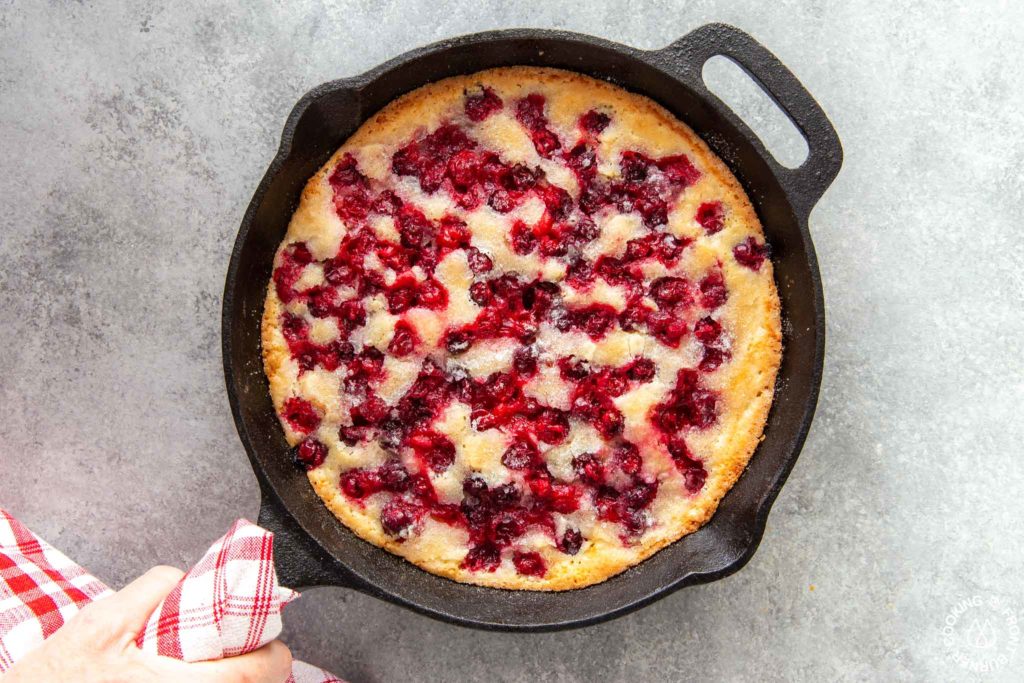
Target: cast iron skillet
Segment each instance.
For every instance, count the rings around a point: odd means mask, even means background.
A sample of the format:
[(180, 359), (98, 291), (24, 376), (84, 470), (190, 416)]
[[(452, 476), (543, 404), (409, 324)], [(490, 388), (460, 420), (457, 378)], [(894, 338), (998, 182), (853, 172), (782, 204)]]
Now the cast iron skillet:
[[(456, 38), (411, 51), (362, 75), (330, 82), (312, 90), (297, 103), (284, 128), (280, 149), (256, 191), (241, 224), (227, 273), (223, 309), (223, 352), (227, 391), (237, 428), (262, 489), (259, 523), (274, 532), (278, 573), (282, 583), (292, 586), (332, 585), (349, 587), (446, 621), (480, 628), (515, 631), (557, 630), (591, 624), (627, 613), (682, 587), (719, 579), (739, 569), (749, 560), (761, 539), (769, 509), (797, 458), (813, 416), (822, 372), (825, 327), (822, 287), (807, 223), (809, 212), (840, 170), (842, 151), (837, 134), (819, 106), (780, 61), (745, 33), (724, 24), (705, 25), (661, 50), (643, 51), (597, 38), (559, 31), (527, 30), (494, 31)], [(772, 250), (784, 318), (784, 355), (765, 437), (751, 463), (708, 524), (635, 567), (599, 585), (561, 593), (507, 591), (460, 584), (422, 571), (404, 560), (357, 538), (332, 516), (294, 465), (271, 403), (261, 361), (260, 320), (274, 255), (306, 181), (363, 121), (399, 95), (444, 77), (512, 64), (566, 68), (601, 78), (655, 99), (692, 127), (730, 167), (744, 186), (761, 219)], [(810, 155), (799, 169), (786, 169), (776, 162), (746, 125), (706, 89), (701, 77), (703, 63), (716, 54), (735, 60), (761, 85), (806, 136)]]

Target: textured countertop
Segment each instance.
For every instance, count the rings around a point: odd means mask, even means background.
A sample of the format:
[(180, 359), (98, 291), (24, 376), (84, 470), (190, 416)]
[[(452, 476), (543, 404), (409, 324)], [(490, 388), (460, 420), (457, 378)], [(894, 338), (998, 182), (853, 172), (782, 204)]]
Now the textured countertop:
[[(312, 589), (288, 611), (286, 639), (297, 655), (353, 680), (633, 681), (646, 680), (1022, 680), (1024, 647), (1011, 617), (1024, 618), (1024, 352), (1024, 161), (1021, 6), (1011, 4), (760, 2), (547, 2), (535, 8), (503, 2), (189, 2), (0, 4), (0, 504), (116, 587), (158, 562), (187, 566), (238, 516), (256, 516), (258, 490), (232, 424), (222, 380), (219, 335), (220, 298), (229, 251), (244, 208), (276, 149), (283, 121), (299, 95), (320, 82), (360, 72), (410, 48), (451, 35), (493, 28), (529, 26), (571, 29), (646, 48), (658, 48), (709, 20), (730, 22), (752, 33), (796, 73), (830, 115), (845, 145), (845, 168), (811, 216), (829, 315), (826, 367), (818, 413), (803, 453), (773, 511), (760, 550), (744, 570), (718, 583), (687, 589), (618, 621), (572, 632), (534, 635), (481, 633), (439, 623), (345, 589)], [(753, 123), (778, 136), (768, 110), (747, 99)]]

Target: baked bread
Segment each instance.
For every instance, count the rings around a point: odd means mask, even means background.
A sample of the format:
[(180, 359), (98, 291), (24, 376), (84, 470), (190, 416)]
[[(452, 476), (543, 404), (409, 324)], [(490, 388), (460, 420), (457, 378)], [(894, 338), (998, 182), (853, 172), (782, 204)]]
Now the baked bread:
[(561, 70), (518, 67), (491, 70), (429, 84), (394, 101), (367, 121), (308, 182), (277, 254), (262, 321), (263, 354), (272, 400), (296, 460), (327, 507), (355, 533), (430, 572), (464, 582), (509, 589), (560, 590), (600, 583), (703, 525), (744, 469), (762, 436), (781, 355), (779, 303), (761, 225), (736, 178), (690, 129), (653, 101), (598, 80)]

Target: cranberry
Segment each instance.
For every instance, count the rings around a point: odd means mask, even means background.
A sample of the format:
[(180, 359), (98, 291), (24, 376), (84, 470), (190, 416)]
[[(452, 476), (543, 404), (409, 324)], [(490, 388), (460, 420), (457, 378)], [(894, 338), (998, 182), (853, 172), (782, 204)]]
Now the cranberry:
[(577, 382), (586, 379), (589, 375), (589, 365), (587, 361), (583, 359), (577, 359), (574, 357), (563, 358), (558, 361), (560, 376), (564, 380)]
[(739, 244), (732, 250), (736, 261), (742, 265), (757, 272), (766, 258), (769, 252), (767, 244), (763, 243), (758, 243), (755, 238), (751, 236), (746, 241)]
[(715, 422), (718, 413), (717, 394), (703, 387), (697, 370), (681, 369), (677, 375), (676, 385), (663, 402), (652, 407), (651, 418), (652, 423), (665, 433), (672, 434), (685, 427), (701, 429), (706, 428)]
[(595, 135), (600, 134), (610, 124), (610, 118), (607, 114), (594, 110), (590, 110), (579, 118), (579, 127), (586, 132)]
[(581, 141), (565, 154), (565, 162), (574, 172), (579, 179), (585, 182), (596, 174), (597, 161), (597, 155), (595, 150), (589, 144)]
[(344, 494), (354, 499), (358, 500), (374, 494), (380, 491), (382, 486), (381, 480), (377, 472), (358, 469), (351, 469), (342, 474), (340, 478), (339, 485)]
[(418, 299), (417, 284), (414, 278), (410, 276), (404, 276), (396, 281), (387, 292), (386, 296), (390, 312), (396, 315), (402, 313), (418, 304)]
[(440, 247), (451, 249), (455, 249), (464, 247), (469, 245), (470, 237), (470, 232), (465, 222), (458, 218), (453, 216), (446, 216), (440, 220), (440, 225), (437, 235), (437, 241)]
[(532, 228), (522, 221), (516, 220), (511, 229), (511, 237), (513, 249), (517, 254), (526, 255), (532, 252), (536, 247), (537, 241)]
[[(516, 512), (501, 512), (491, 519), (491, 525), (490, 534), (496, 544), (500, 547), (505, 547), (509, 545), (526, 531), (527, 526), (526, 522), (521, 515)], [(499, 507), (505, 507), (515, 503), (502, 504), (494, 503)]]
[(570, 238), (574, 247), (578, 249), (597, 238), (600, 234), (600, 229), (589, 216), (582, 215), (578, 215), (571, 231)]
[(688, 332), (686, 322), (670, 311), (660, 310), (648, 312), (647, 319), (648, 330), (662, 343), (673, 348), (677, 348), (682, 338)]
[(354, 359), (349, 371), (358, 372), (370, 376), (374, 376), (380, 373), (383, 366), (384, 358), (383, 354), (376, 348), (367, 346), (363, 349), (358, 357)]
[(370, 297), (384, 291), (387, 287), (383, 274), (377, 271), (368, 271), (359, 282), (359, 287), (358, 292), (361, 297)]
[(664, 277), (656, 279), (650, 286), (650, 297), (663, 309), (671, 308), (677, 304), (689, 305), (693, 303), (692, 287), (686, 279), (677, 277)]
[(499, 96), (490, 87), (482, 87), (479, 91), (471, 93), (467, 93), (465, 97), (464, 107), (467, 117), (471, 120), (475, 122), (483, 121), (491, 115), (502, 109), (503, 103)]
[(319, 349), (316, 345), (303, 341), (294, 344), (290, 346), (290, 350), (298, 365), (301, 372), (312, 370), (316, 365), (320, 358)]
[(637, 303), (632, 303), (623, 311), (619, 314), (618, 321), (621, 329), (625, 331), (634, 331), (642, 327), (646, 322), (648, 316), (651, 311), (644, 306)]
[(685, 188), (695, 183), (700, 176), (700, 172), (693, 165), (685, 154), (675, 155), (676, 156), (663, 157), (657, 161), (658, 168), (662, 171), (669, 182), (678, 188)]
[(709, 316), (707, 316), (697, 321), (694, 325), (694, 335), (701, 343), (706, 345), (714, 342), (720, 335), (722, 330), (720, 324)]
[(407, 531), (415, 523), (415, 517), (409, 506), (402, 501), (394, 499), (386, 504), (381, 511), (380, 518), (381, 524), (385, 532), (393, 536), (398, 536)]
[(714, 309), (719, 307), (724, 304), (727, 299), (728, 294), (722, 273), (717, 270), (707, 274), (701, 281), (699, 285), (701, 293), (701, 305), (708, 309)]
[(411, 481), (409, 474), (402, 464), (397, 459), (391, 459), (379, 467), (379, 476), (384, 489), (391, 492), (404, 492), (409, 488)]
[(712, 372), (720, 367), (729, 357), (728, 352), (712, 347), (705, 346), (703, 350), (703, 355), (698, 367), (701, 371), (708, 372)]
[(301, 276), (305, 266), (312, 261), (312, 256), (305, 244), (300, 242), (289, 245), (282, 253), (280, 259), (280, 265), (274, 270), (273, 277), (276, 293), (283, 303), (290, 303), (297, 295), (294, 289), (294, 285)]
[(422, 158), (418, 143), (413, 142), (396, 151), (392, 158), (392, 169), (395, 174), (401, 176), (414, 176), (419, 174)]
[(649, 484), (641, 481), (636, 483), (630, 488), (623, 492), (621, 503), (629, 509), (640, 509), (648, 507), (657, 495), (657, 484)]
[(598, 259), (595, 265), (598, 274), (611, 284), (620, 284), (624, 285), (635, 279), (633, 274), (627, 269), (627, 264), (623, 263), (620, 259), (603, 256)]
[(479, 158), (475, 153), (469, 150), (462, 150), (454, 155), (447, 161), (446, 174), (456, 191), (464, 192), (470, 189), (477, 181), (479, 170)]
[(341, 425), (338, 434), (340, 439), (346, 444), (350, 446), (354, 446), (369, 439), (371, 435), (371, 429), (366, 425)]
[(540, 180), (544, 178), (544, 172), (538, 168), (532, 169), (522, 163), (517, 163), (510, 170), (506, 183), (509, 190), (525, 191), (534, 188)]
[(643, 357), (638, 357), (628, 366), (627, 375), (631, 380), (643, 383), (649, 381), (654, 378), (656, 371), (655, 363), (650, 359)]
[(521, 347), (514, 352), (513, 361), (513, 366), (516, 371), (522, 375), (529, 376), (534, 374), (537, 370), (537, 358), (535, 353), (527, 347)]
[(330, 284), (336, 286), (350, 285), (355, 281), (358, 276), (357, 272), (349, 263), (336, 259), (330, 259), (324, 262), (324, 276), (326, 281)]
[(572, 415), (578, 419), (586, 421), (591, 421), (598, 418), (602, 408), (602, 402), (601, 397), (590, 393), (582, 393), (579, 389), (573, 399), (571, 410)]
[(566, 282), (573, 287), (579, 290), (586, 290), (592, 285), (595, 279), (595, 273), (590, 263), (581, 258), (577, 258), (570, 263), (567, 269)]
[(380, 397), (370, 393), (361, 404), (351, 407), (350, 414), (355, 425), (376, 425), (385, 419), (389, 412), (389, 408)]
[(603, 465), (595, 453), (584, 453), (574, 457), (572, 461), (573, 468), (582, 481), (593, 486), (599, 486), (604, 483), (605, 477), (605, 473)]
[(581, 190), (577, 204), (580, 211), (587, 215), (591, 215), (597, 212), (603, 207), (609, 203), (609, 198), (606, 191), (606, 183), (595, 181), (585, 185)]
[(669, 453), (684, 479), (685, 485), (689, 493), (697, 493), (704, 485), (707, 475), (703, 463), (695, 459), (681, 436), (674, 436), (667, 444)]
[(493, 209), (499, 213), (507, 213), (513, 210), (517, 204), (515, 197), (509, 192), (503, 189), (497, 189), (488, 197), (488, 205)]
[(333, 371), (343, 363), (346, 363), (352, 359), (354, 355), (354, 349), (351, 343), (339, 339), (332, 342), (325, 348), (321, 352), (320, 363), (329, 371)]
[(447, 290), (436, 279), (428, 278), (419, 284), (418, 301), (419, 305), (427, 308), (436, 310), (444, 308), (447, 304), (448, 300)]
[(366, 181), (365, 177), (359, 172), (356, 160), (351, 153), (346, 153), (336, 166), (329, 178), (329, 182), (336, 190), (346, 187), (358, 184), (364, 184)]
[(622, 177), (625, 181), (633, 183), (640, 182), (646, 180), (652, 163), (651, 159), (640, 153), (628, 150), (622, 153), (620, 160), (620, 169)]
[(691, 240), (681, 240), (670, 234), (662, 234), (655, 244), (655, 248), (658, 259), (667, 265), (671, 265), (677, 262), (684, 248), (693, 241)]
[(546, 158), (550, 158), (553, 152), (561, 147), (560, 142), (555, 134), (547, 127), (548, 123), (544, 110), (545, 99), (541, 94), (533, 93), (516, 103), (516, 117), (523, 126), (529, 130), (535, 147), (539, 155)]
[(470, 330), (450, 330), (446, 333), (444, 341), (445, 346), (449, 353), (455, 355), (465, 352), (472, 344), (473, 340), (473, 336)]
[(536, 422), (535, 427), (537, 438), (546, 443), (554, 445), (558, 444), (564, 441), (568, 434), (569, 430), (569, 424), (567, 416), (564, 412), (554, 408), (547, 408), (541, 413)]
[(337, 292), (332, 288), (317, 287), (309, 290), (309, 298), (307, 304), (309, 312), (314, 318), (325, 318), (333, 315), (338, 304), (337, 299)]
[(281, 326), (283, 335), (285, 339), (289, 344), (306, 339), (308, 335), (308, 327), (304, 319), (287, 312), (285, 312), (282, 317)]
[(371, 207), (371, 198), (367, 191), (361, 186), (348, 188), (344, 193), (335, 193), (334, 202), (336, 212), (343, 221), (350, 224), (362, 222), (367, 216)]
[(410, 436), (408, 443), (421, 458), (423, 458), (430, 470), (437, 473), (443, 472), (451, 466), (455, 458), (455, 446), (447, 437), (439, 433), (430, 431), (421, 431)]
[(644, 238), (639, 238), (628, 241), (625, 252), (625, 259), (628, 261), (639, 261), (650, 257), (654, 252), (654, 248), (651, 240)]
[(472, 476), (466, 478), (463, 482), (463, 492), (466, 496), (479, 498), (485, 496), (489, 490), (486, 483), (480, 476)]
[(513, 553), (513, 563), (519, 574), (539, 577), (543, 577), (546, 572), (546, 566), (543, 559), (539, 553), (535, 552), (525, 552), (517, 551)]
[(531, 136), (538, 154), (546, 158), (550, 158), (554, 151), (558, 150), (561, 146), (559, 139), (551, 130), (545, 128), (532, 131)]
[(563, 239), (556, 236), (548, 234), (543, 236), (539, 241), (539, 250), (541, 255), (547, 257), (555, 257), (564, 256), (568, 250), (568, 245)]
[(724, 227), (724, 210), (720, 201), (714, 201), (712, 202), (704, 202), (698, 208), (696, 214), (696, 220), (705, 230), (709, 235), (719, 232)]
[(613, 452), (613, 460), (624, 474), (630, 475), (634, 475), (638, 474), (642, 466), (642, 459), (636, 446), (629, 442), (625, 442), (615, 448)]
[(404, 205), (399, 213), (396, 222), (401, 238), (402, 246), (415, 249), (423, 248), (433, 236), (433, 227), (431, 223), (421, 211), (411, 205)]
[(486, 306), (492, 301), (492, 294), (491, 289), (488, 283), (484, 281), (477, 281), (472, 284), (469, 289), (469, 294), (472, 301), (480, 306)]
[(517, 470), (523, 470), (528, 468), (539, 454), (536, 447), (533, 443), (521, 438), (514, 441), (506, 450), (502, 456), (502, 464), (510, 469)]
[(527, 128), (531, 130), (546, 124), (546, 119), (543, 111), (545, 104), (545, 99), (541, 94), (534, 93), (521, 100), (516, 103), (516, 118)]
[(299, 464), (309, 471), (318, 467), (324, 462), (328, 452), (327, 446), (315, 438), (309, 437), (302, 442), (297, 449), (295, 457), (298, 464)]
[(500, 551), (496, 546), (490, 543), (483, 543), (470, 549), (461, 564), (462, 568), (472, 571), (480, 571), (484, 570), (492, 572), (496, 570), (500, 564), (501, 560)]
[(621, 413), (616, 409), (612, 407), (602, 412), (598, 418), (596, 426), (602, 437), (608, 440), (620, 434), (624, 427), (624, 419)]
[(389, 352), (393, 355), (399, 357), (405, 356), (412, 353), (419, 341), (419, 338), (415, 330), (409, 323), (404, 320), (399, 320), (395, 326), (394, 333), (388, 347)]
[(608, 305), (600, 304), (594, 304), (585, 308), (574, 310), (574, 316), (582, 330), (593, 339), (601, 339), (617, 321), (617, 312)]
[(318, 412), (310, 402), (304, 399), (296, 397), (291, 397), (285, 401), (282, 412), (285, 418), (293, 430), (300, 433), (309, 433), (316, 429), (319, 425), (321, 418)]
[(562, 219), (566, 218), (572, 207), (572, 198), (566, 190), (554, 185), (546, 184), (541, 190), (541, 198), (545, 205), (548, 211), (554, 219)]
[(393, 216), (397, 215), (403, 204), (402, 200), (391, 190), (383, 190), (373, 202), (372, 209), (374, 212), (382, 215)]
[(579, 551), (582, 545), (583, 537), (579, 530), (574, 528), (567, 528), (561, 539), (558, 543), (558, 548), (564, 553), (570, 555), (576, 555)]
[(645, 189), (638, 194), (633, 203), (633, 206), (641, 215), (644, 225), (649, 228), (655, 228), (666, 224), (668, 219), (668, 204), (662, 199), (652, 190)]
[(490, 271), (493, 267), (493, 262), (487, 255), (474, 247), (470, 247), (467, 251), (467, 259), (471, 270), (477, 274), (482, 274)]
[(475, 148), (475, 143), (471, 140), (463, 129), (456, 125), (449, 123), (441, 126), (422, 140), (425, 150), (429, 155), (446, 160), (458, 152), (467, 149)]
[(551, 508), (554, 511), (563, 514), (570, 514), (578, 509), (581, 492), (577, 487), (565, 484), (552, 484), (550, 488), (550, 492), (549, 496)]

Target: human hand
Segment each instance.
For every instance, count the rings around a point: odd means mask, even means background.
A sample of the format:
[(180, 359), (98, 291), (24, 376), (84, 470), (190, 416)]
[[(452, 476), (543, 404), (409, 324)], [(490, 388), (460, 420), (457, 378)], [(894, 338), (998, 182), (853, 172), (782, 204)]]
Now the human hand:
[(276, 640), (253, 652), (216, 661), (188, 663), (144, 652), (134, 642), (151, 614), (185, 574), (173, 567), (157, 566), (115, 594), (87, 605), (38, 648), (19, 660), (0, 680), (4, 683), (25, 683), (41, 681), (75, 681), (85, 683), (133, 683), (143, 681), (157, 683), (185, 681), (193, 682), (283, 683), (291, 673), (291, 653), (284, 644)]

